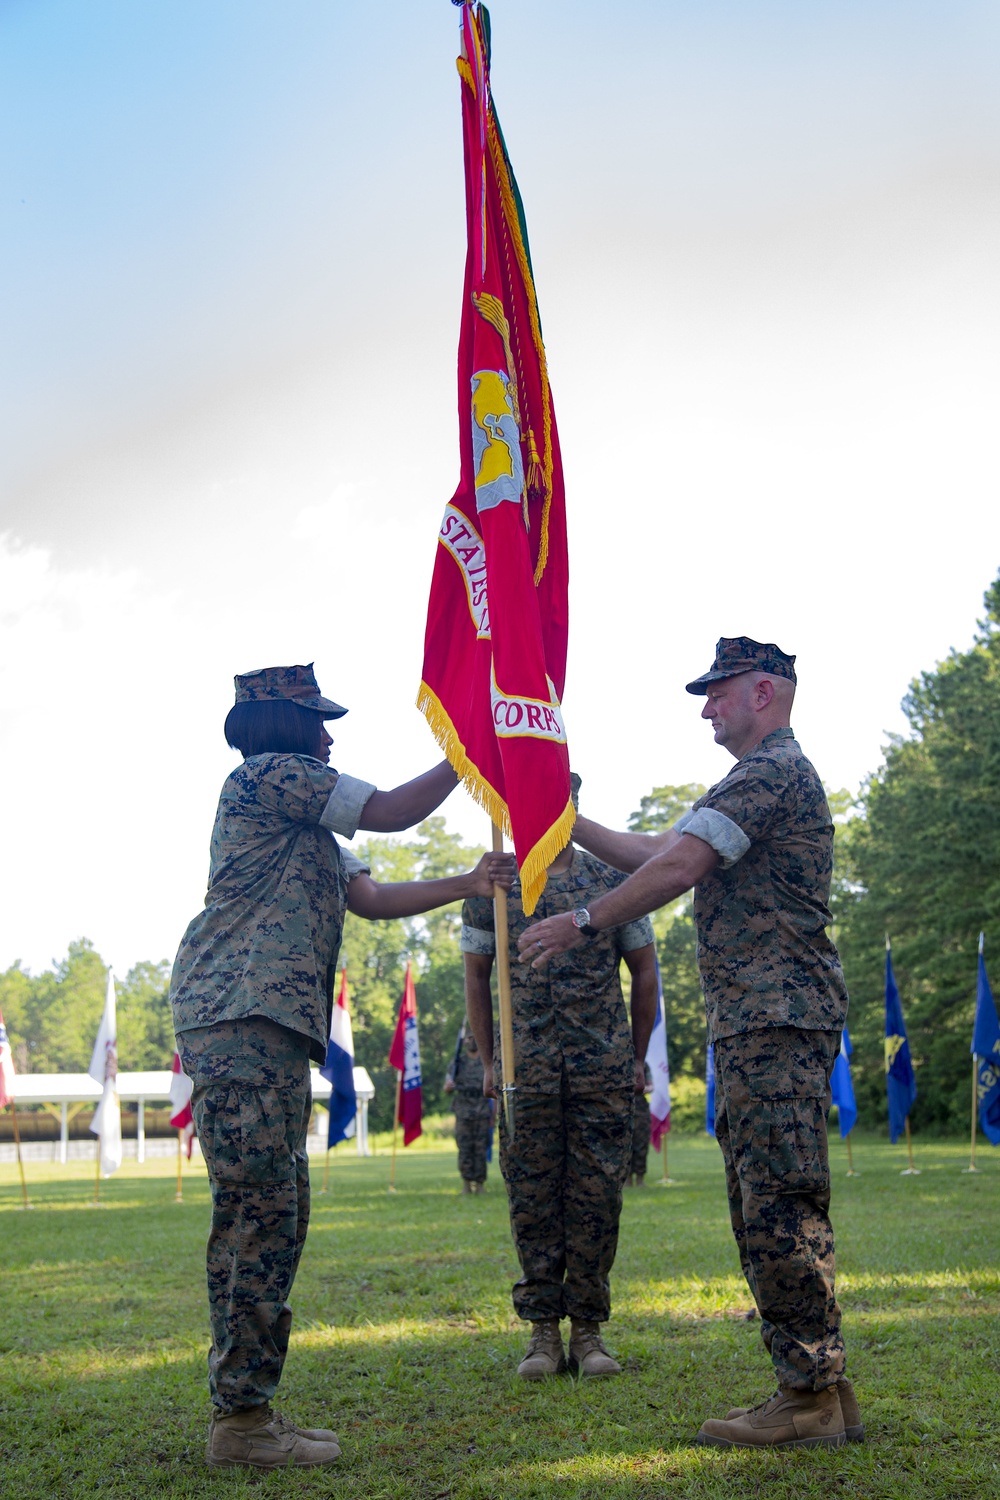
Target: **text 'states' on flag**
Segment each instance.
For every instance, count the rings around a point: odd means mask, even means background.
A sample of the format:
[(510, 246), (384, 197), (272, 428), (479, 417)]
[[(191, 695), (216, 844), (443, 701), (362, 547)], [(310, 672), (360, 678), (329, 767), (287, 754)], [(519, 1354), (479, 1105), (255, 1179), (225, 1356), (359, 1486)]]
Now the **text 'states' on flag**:
[(569, 759), (561, 707), (566, 665), (568, 569), (563, 474), (523, 209), (490, 91), (489, 16), (483, 6), (462, 6), (461, 84), (467, 216), (467, 253), (458, 361), (459, 392), (460, 480), (440, 527), (427, 619), (423, 675), (417, 702), (464, 785), (515, 843), (525, 912), (532, 913), (545, 882), (545, 868), (568, 841), (574, 820), (569, 783)]

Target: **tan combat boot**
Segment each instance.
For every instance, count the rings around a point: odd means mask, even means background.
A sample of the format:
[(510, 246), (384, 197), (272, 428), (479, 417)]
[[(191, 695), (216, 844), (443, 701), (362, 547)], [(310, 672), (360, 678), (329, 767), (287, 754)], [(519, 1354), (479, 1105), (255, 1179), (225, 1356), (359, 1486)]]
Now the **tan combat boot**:
[[(842, 1376), (836, 1382), (845, 1428), (846, 1439), (850, 1442), (864, 1442), (864, 1429), (854, 1388), (849, 1380)], [(740, 1407), (729, 1410), (725, 1421), (731, 1421), (744, 1415), (748, 1409)]]
[(473, 1191), (473, 1186), (470, 1180), (462, 1178), (462, 1195), (470, 1195)]
[(635, 1180), (634, 1185), (639, 1188), (645, 1187), (645, 1173), (639, 1173), (635, 1175)]
[(833, 1386), (817, 1392), (780, 1388), (775, 1395), (731, 1420), (710, 1420), (705, 1422), (694, 1440), (698, 1444), (723, 1447), (753, 1447), (757, 1446), (837, 1448), (844, 1445), (847, 1440), (837, 1387)]
[(332, 1464), (342, 1453), (334, 1433), (328, 1432), (322, 1439), (309, 1435), (265, 1404), (227, 1415), (213, 1414), (206, 1452), (206, 1464), (217, 1467), (247, 1466), (268, 1469), (288, 1467), (312, 1467)]
[(563, 1373), (566, 1368), (566, 1363), (558, 1319), (547, 1319), (534, 1322), (528, 1348), (517, 1370), (518, 1377), (528, 1380), (537, 1380)]
[(601, 1378), (622, 1374), (622, 1367), (608, 1352), (600, 1336), (600, 1325), (595, 1321), (585, 1321), (573, 1319), (571, 1323), (571, 1334), (569, 1348), (569, 1367), (572, 1372), (588, 1378)]

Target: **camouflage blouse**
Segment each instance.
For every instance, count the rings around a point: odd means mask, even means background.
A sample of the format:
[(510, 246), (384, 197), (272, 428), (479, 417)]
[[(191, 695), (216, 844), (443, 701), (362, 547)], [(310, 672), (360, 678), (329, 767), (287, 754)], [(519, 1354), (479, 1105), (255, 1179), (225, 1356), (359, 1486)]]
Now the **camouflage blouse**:
[[(622, 954), (654, 942), (652, 927), (648, 917), (600, 932), (598, 936), (552, 959), (544, 970), (535, 970), (517, 958), (517, 938), (535, 921), (582, 907), (622, 882), (626, 877), (582, 850), (575, 849), (570, 870), (549, 876), (533, 916), (525, 917), (517, 879), (508, 898), (508, 914), (516, 1086), (524, 1092), (592, 1095), (615, 1091), (633, 1092), (634, 1084), (634, 1048), (619, 975)], [(473, 897), (463, 904), (462, 951), (492, 955), (495, 950), (493, 903), (488, 897)], [(499, 1033), (494, 1048), (495, 1084), (501, 1085)]]
[(307, 1037), (312, 1057), (321, 1062), (326, 1054), (334, 981), (350, 879), (368, 867), (338, 845), (333, 832), (353, 838), (364, 805), (375, 789), (371, 784), (338, 773), (317, 760), (301, 755), (269, 754), (250, 757), (225, 780), (211, 839), (210, 879), (204, 910), (189, 924), (174, 962), (170, 991), (176, 1033), (250, 1016), (263, 1016)]
[(701, 837), (720, 852), (720, 864), (694, 888), (694, 913), (698, 936), (698, 958), (711, 1038), (724, 1037), (771, 1026), (792, 1026), (810, 1030), (839, 1030), (846, 1020), (848, 998), (837, 949), (827, 933), (833, 850), (833, 823), (820, 779), (788, 728), (773, 732), (738, 762), (729, 775), (700, 798), (674, 828)]

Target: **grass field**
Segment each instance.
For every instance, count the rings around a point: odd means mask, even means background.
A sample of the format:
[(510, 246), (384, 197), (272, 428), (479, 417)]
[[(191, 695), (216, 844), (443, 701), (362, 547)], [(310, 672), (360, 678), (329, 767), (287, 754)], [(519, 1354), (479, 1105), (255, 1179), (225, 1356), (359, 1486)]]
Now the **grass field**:
[(334, 1154), (329, 1193), (316, 1193), (312, 1226), (294, 1298), (298, 1318), (279, 1402), (294, 1420), (337, 1427), (345, 1455), (334, 1469), (271, 1474), (207, 1470), (201, 1462), (208, 1416), (203, 1251), (208, 1215), (208, 1184), (199, 1166), (188, 1169), (182, 1204), (175, 1204), (171, 1163), (128, 1164), (101, 1188), (104, 1207), (92, 1209), (92, 1167), (30, 1164), (33, 1212), (21, 1213), (15, 1167), (0, 1167), (3, 1316), (0, 1326), (0, 1491), (5, 1499), (246, 1495), (492, 1500), (496, 1497), (765, 1497), (822, 1500), (842, 1496), (988, 1500), (1000, 1494), (1000, 1154), (981, 1148), (981, 1176), (962, 1175), (968, 1148), (948, 1141), (916, 1146), (920, 1177), (901, 1177), (902, 1153), (872, 1139), (854, 1145), (859, 1177), (846, 1179), (843, 1147), (835, 1143), (835, 1221), (850, 1360), (870, 1441), (832, 1452), (723, 1452), (690, 1446), (702, 1419), (766, 1395), (772, 1384), (727, 1226), (719, 1152), (708, 1138), (674, 1138), (669, 1157), (676, 1186), (627, 1192), (607, 1337), (627, 1370), (619, 1380), (586, 1383), (566, 1377), (531, 1387), (514, 1376), (526, 1333), (510, 1311), (509, 1286), (516, 1273), (502, 1187), (494, 1168), (485, 1196), (460, 1198), (453, 1148), (401, 1154), (396, 1195), (387, 1194), (389, 1159)]

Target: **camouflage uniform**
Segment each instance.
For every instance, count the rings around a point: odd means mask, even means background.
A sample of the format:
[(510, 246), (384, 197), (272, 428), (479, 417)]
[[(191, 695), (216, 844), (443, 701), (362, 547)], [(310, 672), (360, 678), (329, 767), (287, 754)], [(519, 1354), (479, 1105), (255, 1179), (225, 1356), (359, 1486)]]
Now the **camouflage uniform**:
[(651, 1139), (651, 1121), (649, 1101), (644, 1093), (637, 1093), (635, 1099), (631, 1155), (629, 1169), (629, 1174), (633, 1176), (643, 1176), (647, 1173), (648, 1155)]
[(372, 785), (339, 774), (309, 756), (268, 754), (249, 757), (224, 783), (211, 843), (210, 883), (204, 910), (188, 926), (174, 965), (170, 987), (175, 1030), (184, 1070), (193, 1078), (192, 1108), (212, 1187), (212, 1225), (208, 1248), (208, 1290), (213, 1343), (209, 1358), (211, 1399), (222, 1414), (262, 1404), (274, 1396), (288, 1344), (291, 1320), (288, 1298), (307, 1230), (309, 1195), (305, 1139), (311, 1105), (309, 1059), (324, 1060), (349, 879), (367, 868), (336, 843), (333, 831), (352, 838)]
[(677, 832), (698, 836), (718, 851), (721, 861), (694, 889), (699, 962), (716, 1070), (716, 1134), (724, 1155), (731, 1218), (743, 1269), (761, 1315), (762, 1333), (782, 1386), (818, 1391), (833, 1384), (844, 1369), (844, 1348), (834, 1287), (834, 1244), (829, 1216), (830, 1182), (826, 1129), (830, 1078), (847, 1012), (847, 994), (836, 948), (826, 932), (834, 829), (821, 782), (789, 729), (779, 729), (756, 746), (674, 826)]
[[(653, 943), (652, 927), (647, 918), (599, 933), (584, 945), (555, 957), (543, 971), (515, 961), (510, 965), (516, 1082), (516, 1130), (514, 1143), (500, 1126), (500, 1167), (508, 1190), (512, 1232), (523, 1275), (512, 1289), (515, 1312), (524, 1320), (574, 1319), (601, 1323), (610, 1317), (609, 1273), (615, 1258), (624, 1179), (627, 1174), (634, 1102), (634, 1050), (619, 977), (621, 955)], [(525, 917), (517, 880), (508, 899), (509, 950), (516, 955), (518, 937), (534, 921), (579, 908), (622, 882), (623, 876), (577, 848), (569, 871), (550, 875), (533, 917)], [(495, 948), (493, 906), (488, 898), (473, 898), (463, 905), (462, 951), (492, 956)], [(495, 1085), (502, 1088), (499, 1030), (494, 1047)]]
[(455, 1131), (458, 1150), (458, 1171), (465, 1182), (483, 1184), (487, 1176), (487, 1161), (492, 1119), (492, 1101), (485, 1097), (483, 1091), (484, 1067), (478, 1051), (470, 1051), (464, 1036), (447, 1075), (456, 1087), (451, 1099), (455, 1114)]

